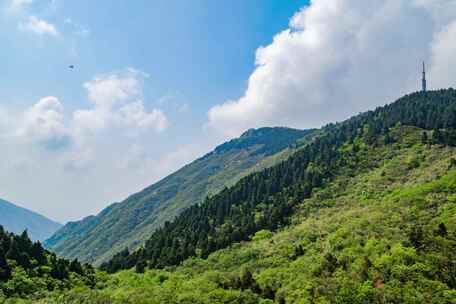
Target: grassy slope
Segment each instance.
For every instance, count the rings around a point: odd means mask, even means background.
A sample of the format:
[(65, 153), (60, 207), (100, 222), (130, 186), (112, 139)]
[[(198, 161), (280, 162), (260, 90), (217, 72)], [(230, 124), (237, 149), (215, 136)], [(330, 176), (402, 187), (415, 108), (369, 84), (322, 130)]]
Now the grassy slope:
[(290, 144), (301, 138), (305, 142), (312, 133), (305, 131), (283, 128), (265, 128), (249, 131), (243, 136), (218, 147), (215, 151), (193, 162), (155, 184), (127, 198), (124, 202), (111, 205), (96, 216), (92, 216), (78, 222), (68, 224), (60, 230), (50, 239), (46, 241), (45, 245), (60, 255), (70, 258), (75, 258), (98, 265), (105, 260), (126, 247), (134, 248), (142, 244), (150, 236), (151, 232), (173, 218), (186, 208), (203, 200), (207, 195), (216, 193), (226, 186), (231, 185), (247, 174), (270, 166), (284, 159), (294, 152), (296, 148), (288, 148)]
[[(76, 290), (63, 296), (56, 294), (43, 303), (59, 302), (79, 303), (272, 303), (263, 292), (268, 289), (275, 293), (275, 301), (281, 303), (327, 303), (451, 303), (456, 300), (456, 292), (442, 282), (452, 280), (447, 275), (456, 273), (454, 262), (456, 245), (456, 168), (449, 169), (450, 160), (456, 158), (456, 148), (435, 146), (429, 147), (420, 144), (421, 132), (413, 128), (402, 127), (398, 132), (400, 140), (392, 146), (364, 147), (357, 155), (358, 160), (356, 164), (346, 166), (345, 173), (340, 175), (328, 186), (315, 192), (311, 198), (303, 202), (300, 212), (296, 215), (295, 224), (277, 233), (259, 232), (252, 240), (212, 254), (207, 260), (191, 259), (175, 269), (161, 270), (150, 270), (145, 274), (137, 274), (132, 271), (125, 271), (106, 278), (99, 291)], [(231, 287), (244, 270), (249, 268), (263, 293), (257, 294), (248, 289), (243, 291)], [(417, 227), (422, 227), (427, 250), (418, 250), (410, 242), (410, 232)], [(434, 234), (440, 223), (444, 223), (449, 234), (444, 238)], [(296, 257), (297, 246), (303, 247), (303, 252)], [(86, 302), (76, 302), (85, 297), (92, 300)]]

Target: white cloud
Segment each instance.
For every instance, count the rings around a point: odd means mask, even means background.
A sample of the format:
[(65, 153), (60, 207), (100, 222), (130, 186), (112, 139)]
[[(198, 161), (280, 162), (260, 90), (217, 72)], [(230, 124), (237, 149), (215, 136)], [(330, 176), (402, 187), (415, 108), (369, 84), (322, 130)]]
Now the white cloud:
[(89, 100), (95, 103), (97, 107), (111, 109), (116, 103), (125, 102), (140, 97), (142, 92), (143, 74), (140, 72), (129, 68), (127, 71), (119, 73), (113, 73), (105, 75), (101, 75), (96, 77), (92, 80), (84, 84), (84, 88), (87, 88)]
[(66, 144), (69, 136), (68, 131), (64, 124), (63, 106), (57, 98), (52, 96), (48, 96), (41, 99), (29, 109), (24, 114), (22, 125), (18, 132), (18, 136), (23, 137), (28, 140), (36, 141), (48, 145), (57, 145)]
[(57, 98), (52, 96), (42, 98), (25, 111), (13, 111), (4, 106), (0, 108), (0, 140), (5, 140), (13, 142), (14, 144), (25, 145), (30, 144), (52, 150), (65, 147), (70, 143), (70, 132), (65, 125), (65, 121), (63, 110), (63, 106)]
[(456, 52), (456, 21), (454, 21), (443, 29), (443, 30), (436, 35), (432, 48), (432, 69), (429, 70), (429, 74), (433, 82), (445, 87), (451, 86), (455, 86), (455, 82)]
[(130, 103), (124, 106), (119, 109), (119, 117), (122, 122), (129, 126), (136, 128), (142, 128), (147, 129), (151, 128), (156, 130), (160, 132), (166, 129), (168, 125), (168, 122), (166, 117), (161, 110), (154, 109), (150, 112), (146, 112), (143, 104), (140, 100), (136, 102)]
[(250, 76), (245, 94), (236, 100), (227, 101), (210, 109), (208, 113), (208, 127), (227, 136), (236, 136), (247, 128), (268, 125), (284, 125), (304, 128), (319, 126), (325, 123), (346, 118), (351, 115), (394, 100), (402, 94), (419, 88), (420, 64), (422, 60), (432, 64), (429, 83), (434, 87), (447, 86), (455, 83), (456, 70), (450, 68), (448, 63), (453, 62), (456, 37), (456, 26), (452, 25), (456, 18), (456, 2), (447, 0), (388, 0), (384, 1), (370, 0), (313, 0), (290, 20), (290, 28), (276, 35), (270, 45), (258, 48), (256, 56), (256, 68)]
[(26, 31), (27, 31), (40, 35), (44, 35), (59, 36), (60, 34), (59, 32), (54, 25), (45, 20), (39, 18), (35, 16), (29, 16), (26, 22), (20, 23), (19, 25), (19, 29)]
[(159, 109), (152, 109), (150, 112), (145, 109), (142, 95), (144, 78), (148, 76), (144, 73), (133, 69), (127, 69), (126, 71), (97, 76), (92, 80), (84, 84), (84, 88), (88, 90), (88, 98), (94, 105), (92, 109), (78, 110), (73, 113), (73, 126), (79, 142), (85, 140), (85, 137), (110, 128), (117, 128), (135, 132), (143, 130), (153, 130), (157, 132), (163, 132), (168, 126), (168, 120), (165, 114)]
[(14, 12), (18, 12), (26, 8), (31, 5), (34, 1), (32, 0), (11, 0), (9, 7), (10, 10)]

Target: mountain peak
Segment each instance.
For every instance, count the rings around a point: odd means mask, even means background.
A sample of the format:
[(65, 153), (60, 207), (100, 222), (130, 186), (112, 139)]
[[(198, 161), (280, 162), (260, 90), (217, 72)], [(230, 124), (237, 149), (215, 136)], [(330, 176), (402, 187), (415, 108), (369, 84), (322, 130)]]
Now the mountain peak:
[(282, 127), (264, 127), (256, 129), (252, 128), (244, 132), (241, 136), (216, 147), (214, 151), (216, 153), (223, 153), (230, 150), (241, 149), (247, 149), (254, 148), (259, 149), (255, 152), (259, 154), (271, 155), (285, 148), (292, 143), (310, 133), (312, 130), (304, 130)]

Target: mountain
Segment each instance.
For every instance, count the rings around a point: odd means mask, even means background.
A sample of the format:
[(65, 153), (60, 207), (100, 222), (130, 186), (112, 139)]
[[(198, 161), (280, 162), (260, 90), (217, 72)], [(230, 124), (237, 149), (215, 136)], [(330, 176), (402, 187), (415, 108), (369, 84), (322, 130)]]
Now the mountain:
[(22, 233), (25, 229), (33, 240), (38, 240), (42, 241), (46, 239), (59, 229), (62, 225), (39, 214), (21, 207), (15, 205), (7, 201), (0, 199), (0, 224), (6, 229), (14, 233)]
[(217, 147), (213, 151), (198, 159), (158, 182), (137, 193), (132, 195), (122, 202), (113, 204), (101, 211), (98, 215), (88, 217), (80, 221), (68, 223), (45, 242), (45, 246), (60, 255), (71, 258), (77, 258), (83, 261), (98, 264), (127, 247), (134, 248), (144, 243), (153, 231), (172, 219), (190, 206), (200, 203), (207, 196), (211, 196), (225, 188), (234, 184), (240, 179), (250, 173), (270, 166), (285, 159), (311, 138), (314, 134), (314, 130), (299, 130), (287, 128), (262, 128), (248, 130), (238, 138), (225, 143)]
[[(422, 143), (423, 129), (399, 125), (389, 131), (394, 142), (385, 145), (383, 136), (375, 139), (376, 145), (366, 145), (360, 140), (356, 142), (361, 147), (330, 182), (314, 191), (296, 207), (289, 224), (275, 232), (264, 228), (249, 236), (249, 241), (238, 242), (209, 254), (206, 258), (192, 257), (175, 267), (142, 271), (141, 267), (114, 274), (108, 287), (95, 291), (87, 291), (81, 298), (95, 295), (113, 303), (139, 303), (143, 299), (151, 299), (142, 303), (322, 303), (454, 303), (456, 286), (456, 233), (456, 148), (443, 145), (427, 145)], [(344, 149), (351, 150), (354, 146), (346, 145)]]
[[(381, 139), (387, 144), (395, 141), (390, 130), (398, 125), (402, 124), (432, 131), (432, 144), (456, 145), (456, 90), (450, 90), (413, 94), (400, 99), (394, 103), (354, 117), (342, 123), (328, 125), (322, 129), (321, 135), (282, 162), (258, 172), (253, 173), (243, 178), (234, 185), (205, 200), (203, 204), (196, 205), (187, 209), (174, 220), (152, 234), (144, 247), (129, 255), (127, 251), (120, 252), (108, 263), (103, 264), (103, 269), (111, 272), (119, 269), (146, 264), (154, 268), (176, 265), (192, 256), (207, 257), (210, 253), (228, 246), (233, 243), (246, 240), (253, 234), (262, 229), (274, 230), (289, 224), (292, 216), (302, 200), (309, 198), (314, 190), (324, 186), (333, 180), (344, 170), (347, 163), (357, 166), (357, 156), (363, 145), (376, 145)], [(430, 135), (425, 131), (422, 136), (427, 141)]]
[(196, 303), (200, 304), (225, 303), (456, 303), (456, 90), (450, 89), (408, 95), (391, 104), (356, 116), (343, 122), (326, 126), (319, 131), (299, 149), (277, 164), (247, 175), (231, 186), (190, 207), (153, 233), (143, 246), (132, 252), (124, 250), (102, 265), (102, 269), (114, 274), (98, 273), (101, 282), (93, 289), (78, 287), (71, 291), (53, 292), (40, 303), (87, 303), (87, 299), (93, 299), (91, 303)]

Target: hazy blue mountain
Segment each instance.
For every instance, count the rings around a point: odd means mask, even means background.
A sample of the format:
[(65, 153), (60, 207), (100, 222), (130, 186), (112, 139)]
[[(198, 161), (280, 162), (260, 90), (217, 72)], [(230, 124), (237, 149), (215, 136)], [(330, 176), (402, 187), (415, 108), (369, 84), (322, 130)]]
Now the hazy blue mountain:
[(31, 239), (43, 241), (49, 237), (61, 227), (62, 225), (37, 213), (13, 204), (7, 201), (0, 199), (0, 225), (10, 232), (18, 234), (27, 229), (29, 235)]

